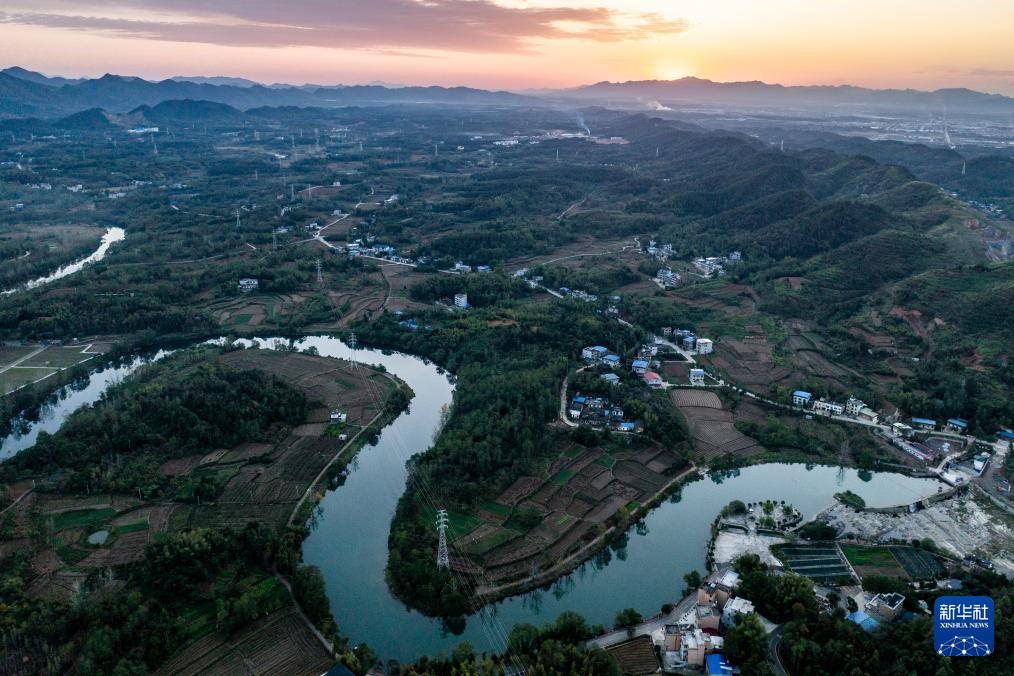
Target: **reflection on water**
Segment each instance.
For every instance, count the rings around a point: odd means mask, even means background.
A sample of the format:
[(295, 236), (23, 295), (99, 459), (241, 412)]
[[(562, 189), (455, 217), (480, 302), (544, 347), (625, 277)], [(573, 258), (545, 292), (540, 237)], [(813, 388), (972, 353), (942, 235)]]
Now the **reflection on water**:
[(103, 259), (111, 245), (124, 240), (126, 236), (125, 229), (118, 227), (112, 227), (107, 229), (101, 240), (99, 247), (86, 258), (61, 267), (49, 275), (32, 280), (18, 288), (1, 291), (0, 295), (9, 295), (21, 290), (30, 290), (78, 272), (86, 265)]
[[(686, 572), (703, 569), (711, 521), (729, 501), (786, 500), (809, 518), (832, 503), (834, 493), (850, 489), (872, 506), (906, 504), (937, 492), (938, 481), (809, 464), (765, 465), (709, 474), (707, 480), (692, 481), (635, 524), (630, 531), (570, 574), (545, 587), (498, 603), (481, 617), (471, 615), (463, 625), (443, 623), (410, 610), (390, 595), (384, 578), (391, 518), (406, 484), (406, 460), (429, 447), (441, 419), (441, 408), (453, 400), (453, 378), (430, 363), (409, 355), (362, 349), (354, 351), (334, 337), (308, 337), (295, 343), (301, 349), (315, 347), (319, 354), (381, 365), (409, 384), (415, 393), (409, 409), (382, 431), (375, 443), (360, 452), (336, 487), (328, 491), (311, 518), (312, 531), (304, 545), (304, 561), (322, 568), (334, 617), (353, 642), (367, 642), (381, 657), (408, 660), (423, 654), (447, 653), (461, 640), (469, 640), (478, 651), (500, 650), (509, 627), (522, 622), (540, 624), (555, 619), (564, 609), (577, 611), (593, 624), (611, 624), (618, 610), (631, 606), (646, 616), (656, 613), (663, 603), (676, 601)], [(129, 364), (93, 373), (83, 386), (70, 387), (47, 409), (24, 437), (3, 439), (0, 459), (31, 445), (40, 430), (53, 432), (74, 409), (97, 400), (104, 389), (147, 360), (139, 357)], [(288, 340), (270, 338), (242, 342), (268, 348), (288, 347)]]

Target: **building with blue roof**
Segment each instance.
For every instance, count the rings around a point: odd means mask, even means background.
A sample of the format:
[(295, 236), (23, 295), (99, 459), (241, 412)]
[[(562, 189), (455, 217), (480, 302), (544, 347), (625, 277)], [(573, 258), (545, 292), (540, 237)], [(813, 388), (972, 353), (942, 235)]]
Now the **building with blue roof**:
[(621, 361), (620, 356), (613, 354), (608, 354), (602, 360), (605, 365), (611, 368), (614, 368), (620, 365)]
[(792, 397), (793, 405), (799, 407), (806, 407), (812, 399), (812, 394), (802, 390), (797, 390), (793, 392)]
[(912, 425), (919, 428), (932, 431), (936, 429), (937, 423), (935, 420), (918, 417), (913, 417), (911, 420)]
[(709, 675), (730, 675), (734, 672), (732, 666), (725, 660), (724, 656), (719, 653), (713, 653), (705, 656), (705, 673)]
[(574, 397), (573, 398), (573, 403), (578, 404), (585, 404), (587, 400), (585, 396), (576, 396)]
[(601, 379), (612, 385), (618, 384), (620, 380), (619, 376), (613, 373), (606, 373), (601, 376)]
[(963, 432), (967, 431), (968, 425), (968, 421), (963, 419), (953, 418), (947, 420), (947, 426), (953, 430), (959, 432)]
[(856, 624), (865, 631), (870, 632), (877, 628), (879, 622), (874, 618), (862, 610), (858, 610), (846, 616), (846, 619)]
[(649, 366), (648, 361), (639, 359), (633, 361), (631, 365), (631, 370), (635, 373), (643, 375), (647, 370)]
[(1010, 441), (1014, 441), (1014, 432), (1006, 430), (1002, 430), (995, 435), (999, 438), (1004, 439)]

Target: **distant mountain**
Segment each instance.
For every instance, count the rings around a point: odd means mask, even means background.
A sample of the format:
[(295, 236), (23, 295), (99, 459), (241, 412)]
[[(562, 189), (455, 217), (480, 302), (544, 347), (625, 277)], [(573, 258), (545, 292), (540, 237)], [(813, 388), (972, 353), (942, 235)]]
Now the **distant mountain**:
[(47, 76), (41, 73), (16, 66), (4, 69), (0, 72), (26, 81), (57, 87), (67, 84), (74, 84), (83, 81), (83, 79), (71, 79), (55, 76)]
[(207, 101), (196, 101), (187, 99), (163, 101), (153, 106), (143, 105), (129, 112), (131, 117), (140, 116), (148, 122), (158, 125), (167, 125), (171, 123), (193, 123), (197, 122), (208, 123), (240, 123), (245, 115), (237, 109), (226, 104)]
[(178, 82), (189, 82), (197, 84), (223, 85), (241, 87), (249, 87), (258, 86), (260, 83), (244, 78), (221, 76), (174, 76), (169, 79)]
[(602, 82), (572, 89), (542, 92), (543, 96), (602, 103), (636, 103), (661, 106), (667, 103), (698, 104), (727, 104), (797, 107), (835, 107), (846, 106), (913, 109), (925, 108), (976, 113), (1014, 114), (1014, 99), (1000, 95), (982, 93), (967, 89), (942, 89), (930, 92), (907, 89), (871, 89), (847, 85), (837, 86), (786, 86), (755, 81), (725, 83), (692, 77), (677, 80), (653, 80), (618, 82)]
[(402, 103), (509, 106), (538, 105), (538, 99), (502, 91), (490, 91), (461, 87), (418, 87), (390, 88), (378, 86), (292, 87), (274, 88), (252, 83), (241, 86), (171, 79), (153, 82), (138, 78), (107, 74), (101, 77), (55, 86), (50, 78), (48, 82), (36, 82), (37, 78), (24, 79), (18, 75), (31, 72), (22, 69), (7, 69), (15, 74), (0, 72), (0, 117), (60, 117), (92, 108), (100, 108), (115, 114), (128, 112), (140, 106), (155, 106), (165, 101), (180, 100), (205, 101), (224, 104), (240, 110), (262, 107), (296, 106), (301, 107), (332, 107)]
[(104, 111), (97, 108), (93, 108), (73, 114), (55, 121), (52, 125), (55, 129), (68, 130), (101, 131), (110, 129), (116, 126), (110, 119), (110, 116)]

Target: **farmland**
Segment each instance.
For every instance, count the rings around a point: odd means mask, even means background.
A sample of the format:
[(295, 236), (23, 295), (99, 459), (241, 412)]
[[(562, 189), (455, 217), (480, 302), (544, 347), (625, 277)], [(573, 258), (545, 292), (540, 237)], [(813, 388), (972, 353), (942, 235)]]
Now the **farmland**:
[(723, 456), (745, 458), (763, 451), (756, 441), (740, 432), (735, 426), (732, 413), (724, 409), (718, 395), (711, 391), (688, 389), (673, 389), (670, 393), (673, 404), (685, 418), (693, 441), (694, 451), (701, 462), (707, 462)]
[(73, 346), (45, 345), (0, 346), (0, 396), (7, 394), (27, 384), (43, 381), (58, 372), (88, 361), (102, 353), (107, 345), (86, 344)]
[[(184, 379), (202, 364), (213, 363), (232, 370), (266, 372), (304, 393), (310, 404), (305, 420), (290, 428), (274, 428), (265, 440), (167, 460), (160, 467), (177, 493), (147, 496), (110, 493), (78, 494), (50, 486), (44, 493), (21, 481), (3, 492), (17, 501), (4, 516), (0, 553), (7, 557), (19, 551), (33, 552), (25, 564), (27, 598), (68, 603), (89, 576), (109, 569), (129, 580), (128, 565), (146, 566), (153, 547), (173, 537), (190, 537), (204, 532), (236, 533), (253, 526), (280, 539), (292, 517), (298, 529), (323, 488), (316, 480), (338, 476), (356, 449), (362, 431), (385, 414), (398, 382), (382, 373), (345, 361), (294, 352), (248, 349), (218, 351), (205, 348), (181, 369), (168, 371)], [(194, 605), (184, 616), (185, 641), (165, 668), (176, 673), (229, 673), (254, 659), (264, 673), (324, 671), (333, 661), (295, 606), (286, 590), (270, 571), (259, 571), (251, 577), (222, 586), (223, 593), (239, 594), (267, 614), (251, 624), (224, 629), (211, 604)], [(335, 408), (348, 415), (342, 430), (347, 440), (324, 434)], [(213, 485), (216, 494), (195, 499), (193, 493)], [(226, 579), (239, 573), (232, 564), (218, 574)]]
[(521, 476), (493, 501), (480, 506), (474, 521), (452, 516), (450, 534), (457, 550), (468, 556), (454, 563), (463, 570), (481, 570), (483, 578), (492, 586), (500, 586), (528, 578), (556, 564), (599, 535), (604, 527), (614, 522), (617, 516), (650, 501), (669, 486), (684, 465), (681, 458), (657, 445), (620, 445), (608, 448), (584, 446), (572, 443), (562, 443), (558, 457), (538, 475)]

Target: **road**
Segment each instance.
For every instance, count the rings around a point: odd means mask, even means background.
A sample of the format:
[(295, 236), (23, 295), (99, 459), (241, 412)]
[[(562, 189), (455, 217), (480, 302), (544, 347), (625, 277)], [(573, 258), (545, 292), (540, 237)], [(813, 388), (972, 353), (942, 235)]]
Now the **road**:
[(787, 672), (782, 664), (778, 650), (778, 646), (782, 633), (784, 629), (784, 625), (780, 625), (768, 635), (769, 662), (773, 671), (776, 676), (787, 676)]
[[(570, 427), (575, 428), (579, 426), (578, 423), (571, 421), (567, 415), (567, 393), (569, 381), (569, 375), (565, 377), (560, 390), (560, 404), (559, 417), (561, 422)], [(577, 370), (576, 373), (580, 373), (588, 368), (588, 366), (584, 366)]]
[(649, 635), (664, 628), (668, 624), (678, 624), (678, 620), (697, 605), (697, 597), (695, 593), (681, 600), (670, 612), (657, 615), (635, 626), (631, 629), (624, 628), (611, 631), (588, 641), (587, 645), (590, 647), (597, 646), (601, 648), (606, 648), (624, 642), (632, 636)]

